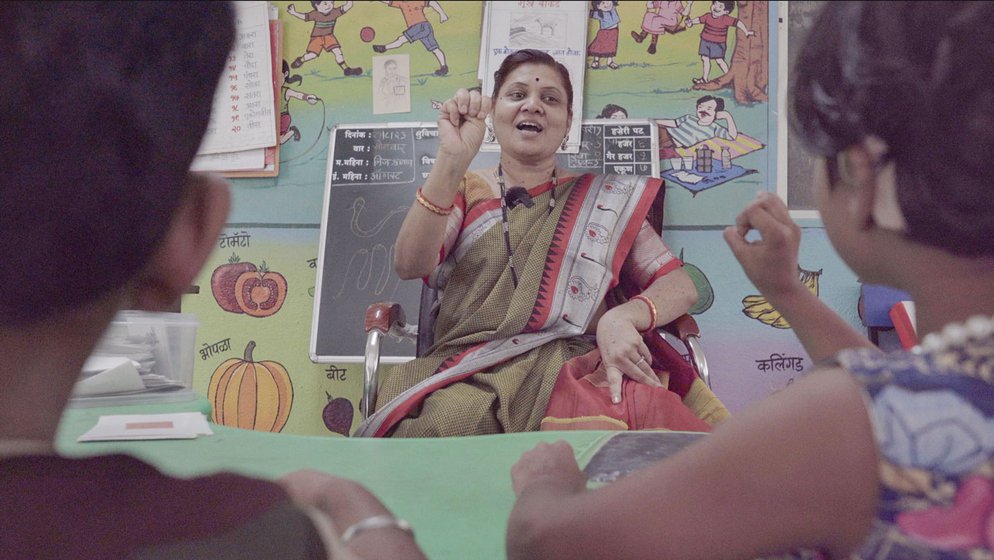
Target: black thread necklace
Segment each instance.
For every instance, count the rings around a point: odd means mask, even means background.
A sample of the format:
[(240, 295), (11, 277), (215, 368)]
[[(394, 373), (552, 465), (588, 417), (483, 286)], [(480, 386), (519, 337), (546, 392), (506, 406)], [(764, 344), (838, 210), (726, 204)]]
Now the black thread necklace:
[[(511, 247), (509, 232), (509, 225), (506, 190), (502, 169), (500, 162), (497, 167), (497, 180), (500, 192), (500, 200), (502, 216), (502, 223), (503, 233), (510, 271), (511, 271), (513, 283), (515, 288), (519, 285), (513, 258), (513, 251)], [(547, 213), (551, 215), (552, 210), (555, 206), (555, 196), (558, 185), (558, 178), (555, 164), (552, 171), (552, 186)]]

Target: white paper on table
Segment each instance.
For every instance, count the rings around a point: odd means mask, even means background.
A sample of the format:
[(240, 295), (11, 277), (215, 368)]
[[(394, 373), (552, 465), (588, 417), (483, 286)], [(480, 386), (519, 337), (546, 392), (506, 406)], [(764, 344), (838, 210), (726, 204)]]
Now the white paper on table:
[(77, 442), (96, 441), (175, 439), (193, 439), (199, 436), (214, 435), (203, 413), (195, 412), (137, 415), (102, 415), (96, 425), (78, 438)]

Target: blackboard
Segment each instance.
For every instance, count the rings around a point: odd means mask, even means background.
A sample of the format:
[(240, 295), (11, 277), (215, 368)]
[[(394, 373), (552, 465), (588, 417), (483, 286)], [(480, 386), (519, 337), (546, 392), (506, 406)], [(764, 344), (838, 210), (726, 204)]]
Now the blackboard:
[[(393, 249), (397, 234), (418, 188), (426, 179), (433, 163), (438, 144), (436, 123), (338, 124), (330, 135), (310, 348), (311, 359), (318, 363), (362, 363), (365, 347), (364, 318), (368, 305), (380, 301), (392, 301), (401, 303), (410, 322), (417, 322), (422, 280), (400, 280), (393, 269)], [(657, 127), (643, 119), (596, 119), (583, 122), (580, 153), (560, 155), (560, 164), (576, 171), (659, 176)], [(399, 363), (415, 357), (414, 342), (386, 337), (381, 341), (381, 359), (386, 363)], [(497, 166), (499, 153), (481, 151), (469, 169)]]

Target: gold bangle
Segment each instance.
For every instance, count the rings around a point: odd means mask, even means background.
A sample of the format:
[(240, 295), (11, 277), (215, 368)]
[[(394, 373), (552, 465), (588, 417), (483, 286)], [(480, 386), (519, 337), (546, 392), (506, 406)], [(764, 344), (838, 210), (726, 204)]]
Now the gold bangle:
[(442, 216), (446, 216), (450, 214), (454, 207), (454, 203), (447, 208), (443, 208), (429, 201), (423, 194), (420, 187), (416, 192), (416, 201), (423, 207), (434, 214)]
[(657, 314), (656, 308), (654, 302), (649, 298), (641, 294), (631, 297), (632, 300), (638, 300), (644, 302), (648, 307), (650, 314), (650, 321), (649, 326), (645, 329), (638, 332), (644, 334), (653, 330), (656, 328)]

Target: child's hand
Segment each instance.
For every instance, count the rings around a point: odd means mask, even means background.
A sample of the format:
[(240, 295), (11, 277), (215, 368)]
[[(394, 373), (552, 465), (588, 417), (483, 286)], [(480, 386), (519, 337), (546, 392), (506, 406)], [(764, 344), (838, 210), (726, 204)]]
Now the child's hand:
[[(791, 218), (787, 207), (778, 196), (763, 190), (736, 218), (734, 226), (728, 226), (724, 232), (724, 238), (749, 279), (767, 298), (808, 289), (800, 281), (798, 273), (798, 258), (801, 230)], [(753, 229), (759, 233), (759, 238), (751, 241), (745, 238)]]
[(528, 487), (534, 484), (541, 484), (547, 486), (560, 486), (573, 493), (583, 491), (586, 486), (586, 477), (579, 468), (572, 447), (566, 442), (561, 440), (553, 443), (540, 442), (533, 449), (524, 453), (511, 469), (512, 487), (516, 495), (520, 497), (523, 491)]

